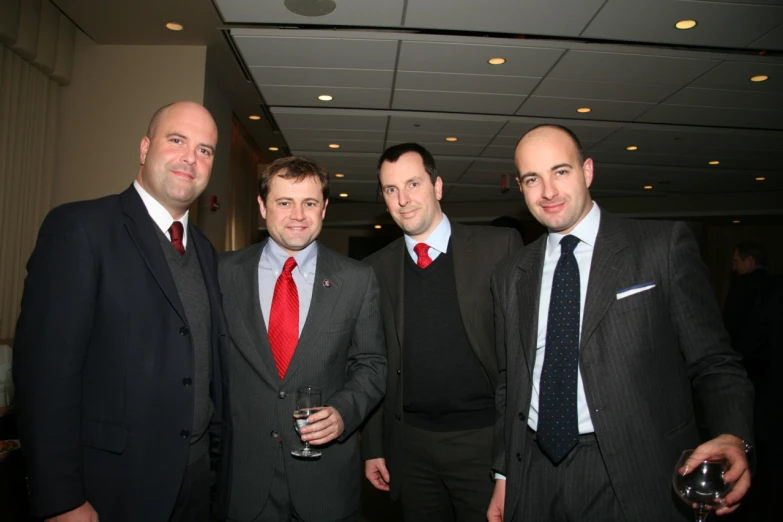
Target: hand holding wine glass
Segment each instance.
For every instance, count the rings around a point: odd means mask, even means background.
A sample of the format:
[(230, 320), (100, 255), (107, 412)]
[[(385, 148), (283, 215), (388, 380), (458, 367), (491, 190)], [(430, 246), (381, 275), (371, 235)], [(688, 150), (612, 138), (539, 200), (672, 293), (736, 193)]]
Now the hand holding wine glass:
[(725, 481), (725, 474), (729, 467), (727, 459), (720, 457), (707, 457), (694, 466), (685, 463), (693, 460), (694, 450), (686, 450), (681, 455), (674, 470), (673, 479), (673, 486), (679, 497), (693, 508), (696, 516), (696, 522), (705, 522), (710, 512), (724, 506), (726, 495), (733, 489), (734, 483)]
[[(316, 413), (323, 408), (322, 397), (322, 390), (312, 387), (302, 387), (297, 389), (296, 394), (296, 402), (294, 414), (294, 425), (297, 432), (302, 435), (301, 430), (308, 425), (310, 416)], [(304, 440), (304, 446), (295, 450), (291, 451), (292, 455), (303, 458), (317, 458), (321, 456), (321, 452), (312, 449), (308, 441)]]

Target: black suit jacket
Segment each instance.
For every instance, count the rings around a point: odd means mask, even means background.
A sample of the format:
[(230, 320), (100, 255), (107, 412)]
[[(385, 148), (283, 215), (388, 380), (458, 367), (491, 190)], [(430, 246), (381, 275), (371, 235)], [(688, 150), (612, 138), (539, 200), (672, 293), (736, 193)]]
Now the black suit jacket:
[[(258, 263), (266, 241), (220, 257), (219, 273), (231, 335), (231, 413), (235, 436), (229, 471), (224, 480), (231, 481), (230, 496), (225, 498), (230, 520), (251, 521), (258, 516), (268, 499), (277, 461), (282, 451), (292, 504), (299, 516), (306, 520), (335, 520), (349, 517), (358, 511), (361, 471), (357, 430), (383, 396), (386, 376), (386, 362), (378, 300), (378, 283), (370, 268), (319, 244), (312, 298), (304, 327), (284, 379), (280, 381), (272, 354), (259, 299)], [(320, 448), (322, 456), (315, 460), (297, 459), (289, 453), (303, 444), (293, 425), (296, 389), (303, 386), (322, 388), (324, 403), (339, 411), (346, 429), (338, 439)]]
[[(680, 452), (700, 444), (692, 396), (694, 389), (700, 397), (711, 437), (726, 433), (746, 439), (752, 438), (752, 388), (739, 361), (739, 355), (731, 348), (695, 241), (684, 223), (624, 220), (603, 211), (590, 271), (580, 343), (580, 369), (597, 440), (615, 493), (628, 520), (656, 522), (680, 518), (680, 501), (672, 495), (671, 475)], [(537, 501), (526, 496), (524, 483), (532, 445), (526, 434), (536, 350), (538, 311), (546, 238), (546, 234), (499, 267), (493, 279), (498, 354), (501, 376), (497, 396), (494, 467), (507, 477), (505, 515), (511, 521), (518, 503)], [(635, 285), (653, 282), (656, 287), (618, 300), (617, 293)]]
[[(17, 386), (21, 441), (24, 448), (32, 512), (39, 517), (70, 510), (89, 500), (103, 521), (166, 521), (170, 516), (186, 469), (194, 405), (193, 386), (184, 385), (183, 379), (194, 375), (193, 351), (186, 317), (152, 220), (136, 190), (132, 186), (121, 194), (62, 206), (51, 211), (43, 223), (34, 252), (29, 261), (15, 343), (15, 379)], [(212, 314), (212, 396), (218, 420), (224, 408), (221, 369), (224, 363), (227, 334), (217, 280), (216, 257), (210, 242), (193, 226), (189, 226), (188, 248), (195, 248), (202, 268)], [(226, 425), (223, 440), (230, 442), (230, 426)]]
[[(467, 226), (452, 222), (451, 242), (458, 303), (467, 337), (492, 386), (497, 386), (498, 369), (494, 348), (494, 330), (490, 278), (496, 264), (522, 248), (522, 239), (515, 229), (483, 226)], [(381, 303), (389, 367), (386, 388), (386, 397), (381, 408), (374, 414), (363, 431), (363, 460), (385, 457), (391, 480), (391, 496), (396, 499), (399, 494), (399, 482), (394, 479), (399, 476), (402, 412), (403, 404), (401, 375), (403, 351), (404, 284), (403, 280), (405, 256), (409, 255), (402, 236), (365, 260), (374, 268), (381, 286)]]

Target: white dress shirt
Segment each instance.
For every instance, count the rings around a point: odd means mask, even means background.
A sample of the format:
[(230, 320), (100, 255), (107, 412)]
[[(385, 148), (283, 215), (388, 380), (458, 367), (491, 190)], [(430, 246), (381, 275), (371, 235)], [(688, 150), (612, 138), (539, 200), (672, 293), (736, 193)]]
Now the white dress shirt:
[(183, 224), (183, 247), (187, 248), (188, 234), (188, 219), (189, 211), (186, 211), (183, 217), (177, 220), (174, 220), (168, 211), (135, 180), (133, 184), (139, 194), (149, 214), (152, 219), (168, 239), (171, 240), (169, 229), (174, 221), (178, 221)]
[[(593, 253), (600, 222), (600, 209), (594, 201), (592, 208), (589, 212), (570, 234), (548, 233), (544, 262), (538, 314), (537, 346), (533, 374), (533, 385), (527, 425), (533, 430), (537, 429), (539, 398), (539, 385), (544, 362), (548, 314), (555, 269), (561, 253), (560, 242), (565, 235), (575, 235), (580, 241), (573, 252), (579, 268), (580, 284), (580, 342), (586, 296)], [(594, 432), (586, 397), (580, 369), (578, 375), (577, 391), (578, 425), (580, 435)]]
[(418, 241), (405, 234), (404, 238), (407, 250), (414, 262), (418, 262), (418, 257), (414, 250), (415, 245), (419, 243), (424, 243), (429, 246), (428, 253), (429, 257), (434, 261), (441, 253), (446, 253), (451, 234), (451, 227), (450, 222), (446, 215), (442, 213), (442, 220), (429, 236), (424, 241)]
[(268, 332), (271, 309), (276, 282), (281, 273), (288, 258), (293, 256), (296, 262), (296, 266), (292, 271), (292, 277), (297, 288), (299, 303), (299, 335), (301, 335), (311, 303), (317, 258), (317, 246), (315, 241), (302, 250), (292, 256), (286, 252), (270, 237), (262, 252), (258, 266), (259, 300), (265, 324)]

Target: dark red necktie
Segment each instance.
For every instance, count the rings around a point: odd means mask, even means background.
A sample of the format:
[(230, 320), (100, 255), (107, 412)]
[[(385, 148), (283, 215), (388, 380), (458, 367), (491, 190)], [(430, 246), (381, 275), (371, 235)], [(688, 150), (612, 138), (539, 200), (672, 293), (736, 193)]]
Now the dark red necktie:
[(418, 255), (417, 264), (420, 268), (425, 269), (431, 264), (433, 260), (428, 256), (429, 245), (423, 243), (419, 243), (414, 246), (414, 252)]
[(183, 241), (184, 229), (182, 223), (178, 221), (174, 221), (168, 230), (172, 244), (175, 248), (181, 255), (185, 255), (185, 247)]
[(269, 320), (268, 336), (280, 379), (284, 378), (298, 341), (299, 323), (299, 300), (297, 288), (292, 276), (292, 270), (297, 266), (294, 257), (289, 257), (286, 261), (282, 272), (277, 280), (274, 291)]

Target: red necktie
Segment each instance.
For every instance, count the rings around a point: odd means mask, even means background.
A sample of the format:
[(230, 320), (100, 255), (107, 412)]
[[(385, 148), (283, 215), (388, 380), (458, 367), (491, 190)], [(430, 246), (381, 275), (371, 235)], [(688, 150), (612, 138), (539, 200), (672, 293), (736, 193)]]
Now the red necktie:
[(282, 272), (277, 280), (274, 291), (269, 320), (268, 336), (280, 379), (284, 378), (289, 364), (298, 342), (299, 322), (299, 304), (298, 291), (292, 276), (292, 270), (297, 266), (294, 257), (289, 257), (286, 261)]
[(418, 257), (417, 264), (420, 268), (425, 269), (431, 264), (433, 260), (429, 257), (428, 252), (430, 247), (424, 243), (419, 243), (414, 246), (414, 251)]
[(182, 223), (178, 221), (174, 221), (170, 227), (168, 231), (170, 235), (171, 243), (180, 254), (181, 255), (185, 255), (185, 248), (183, 242), (183, 235), (184, 231)]

